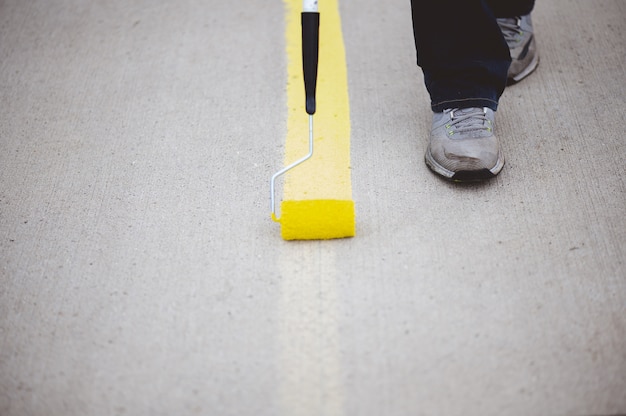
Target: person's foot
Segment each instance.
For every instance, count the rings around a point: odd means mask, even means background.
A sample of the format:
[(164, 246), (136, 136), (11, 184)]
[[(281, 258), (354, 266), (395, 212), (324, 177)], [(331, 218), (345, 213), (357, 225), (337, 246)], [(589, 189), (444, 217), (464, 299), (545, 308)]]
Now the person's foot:
[(498, 18), (497, 22), (509, 47), (512, 61), (508, 73), (508, 83), (511, 84), (518, 82), (527, 76), (535, 70), (539, 62), (539, 57), (533, 32), (532, 20), (530, 14), (525, 16), (510, 18)]
[(447, 179), (455, 181), (478, 181), (493, 177), (499, 173), (504, 164), (504, 157), (499, 147), (499, 141), (493, 132), (494, 124), (494, 112), (488, 108), (445, 109), (442, 113), (434, 113), (429, 145), (425, 157), (426, 163), (431, 170)]

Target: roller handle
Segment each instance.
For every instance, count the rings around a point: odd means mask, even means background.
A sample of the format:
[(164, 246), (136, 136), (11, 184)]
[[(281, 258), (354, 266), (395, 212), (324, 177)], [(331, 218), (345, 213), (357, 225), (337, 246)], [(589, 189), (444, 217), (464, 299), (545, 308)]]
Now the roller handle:
[(303, 71), (305, 88), (306, 104), (306, 111), (309, 115), (313, 115), (316, 110), (316, 90), (319, 48), (319, 12), (310, 12), (306, 11), (302, 13), (302, 43)]

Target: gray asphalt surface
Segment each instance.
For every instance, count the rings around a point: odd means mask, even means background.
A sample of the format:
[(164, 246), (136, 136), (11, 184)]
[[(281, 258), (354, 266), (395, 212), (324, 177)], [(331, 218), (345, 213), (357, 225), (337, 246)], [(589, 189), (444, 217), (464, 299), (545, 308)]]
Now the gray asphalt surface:
[(269, 176), (281, 167), (286, 124), (283, 2), (153, 1), (0, 0), (0, 412), (1, 416), (46, 415), (592, 415), (626, 413), (626, 205), (624, 119), (625, 110), (626, 2), (619, 0), (539, 0), (533, 18), (542, 60), (535, 74), (505, 91), (495, 122), (508, 162), (497, 179), (478, 185), (455, 185), (438, 179), (423, 164), (431, 118), (428, 98), (414, 56), (409, 0), (341, 0), (352, 115), (352, 185), (357, 214), (357, 237), (335, 241), (284, 242), (269, 215)]

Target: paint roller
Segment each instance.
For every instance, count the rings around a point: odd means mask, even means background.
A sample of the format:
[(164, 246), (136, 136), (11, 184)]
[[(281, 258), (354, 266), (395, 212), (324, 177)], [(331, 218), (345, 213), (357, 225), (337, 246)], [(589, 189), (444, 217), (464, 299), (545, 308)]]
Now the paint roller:
[(276, 212), (275, 189), (276, 179), (313, 157), (314, 144), (313, 116), (316, 111), (316, 94), (319, 48), (319, 29), (320, 17), (317, 0), (304, 0), (301, 16), (302, 36), (302, 66), (305, 90), (305, 108), (308, 115), (309, 126), (308, 131), (308, 140), (309, 150), (307, 154), (277, 172), (272, 176), (270, 184), (271, 202), (271, 216), (273, 220), (281, 224), (281, 234), (284, 240), (304, 240), (329, 239), (351, 237), (355, 235), (355, 217), (354, 202), (350, 199), (327, 199), (320, 195), (315, 195), (310, 199), (305, 198), (281, 200), (280, 209), (281, 213), (279, 218)]

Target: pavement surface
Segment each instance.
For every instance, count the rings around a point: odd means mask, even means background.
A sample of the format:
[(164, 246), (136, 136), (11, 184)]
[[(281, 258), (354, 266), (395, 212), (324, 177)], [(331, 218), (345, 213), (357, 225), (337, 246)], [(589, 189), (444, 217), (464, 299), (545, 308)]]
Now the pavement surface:
[(351, 112), (352, 183), (357, 222), (356, 238), (329, 241), (285, 242), (269, 216), (269, 176), (282, 166), (287, 116), (284, 5), (280, 0), (227, 2), (191, 0), (165, 1), (0, 0), (0, 412), (1, 416), (50, 415), (601, 415), (626, 413), (626, 145), (623, 126), (626, 107), (626, 2), (622, 0), (539, 0), (533, 18), (542, 59), (536, 74), (505, 91), (495, 122), (508, 162), (498, 178), (480, 185), (455, 185), (439, 179), (422, 163), (431, 119), (428, 97), (414, 55), (409, 0), (342, 0), (340, 4), (346, 53)]

